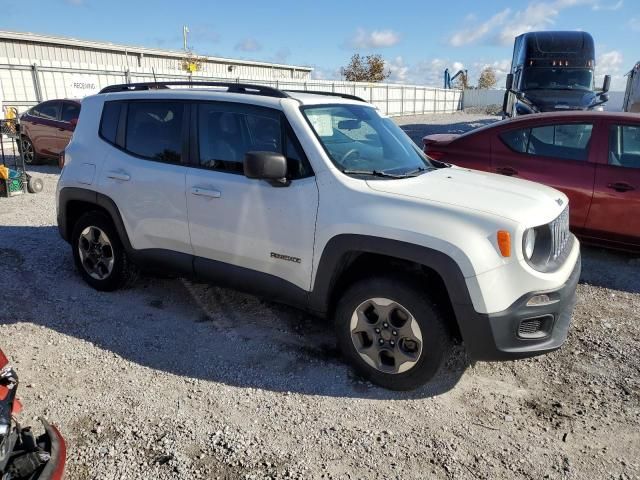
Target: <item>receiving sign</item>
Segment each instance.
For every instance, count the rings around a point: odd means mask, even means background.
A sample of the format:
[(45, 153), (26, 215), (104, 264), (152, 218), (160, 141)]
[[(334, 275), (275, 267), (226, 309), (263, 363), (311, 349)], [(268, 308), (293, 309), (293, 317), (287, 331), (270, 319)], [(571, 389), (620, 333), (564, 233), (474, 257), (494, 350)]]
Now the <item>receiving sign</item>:
[(71, 75), (70, 83), (68, 86), (68, 98), (81, 98), (98, 93), (100, 89), (97, 77), (92, 75), (76, 75)]

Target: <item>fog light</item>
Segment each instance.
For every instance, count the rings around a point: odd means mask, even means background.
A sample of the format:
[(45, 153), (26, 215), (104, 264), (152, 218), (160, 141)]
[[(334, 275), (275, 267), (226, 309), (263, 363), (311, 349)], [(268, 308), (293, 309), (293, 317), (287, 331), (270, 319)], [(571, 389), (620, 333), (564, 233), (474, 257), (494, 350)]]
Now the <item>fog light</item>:
[(529, 306), (541, 306), (551, 304), (557, 302), (557, 300), (552, 299), (546, 294), (541, 294), (533, 296), (529, 299), (526, 305)]

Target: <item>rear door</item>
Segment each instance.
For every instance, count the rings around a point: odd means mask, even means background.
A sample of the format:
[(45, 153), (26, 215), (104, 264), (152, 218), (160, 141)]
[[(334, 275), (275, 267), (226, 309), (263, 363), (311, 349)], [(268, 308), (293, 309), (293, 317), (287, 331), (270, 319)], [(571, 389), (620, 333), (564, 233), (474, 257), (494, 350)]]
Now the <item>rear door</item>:
[[(100, 137), (115, 148), (110, 148), (99, 175), (100, 190), (115, 202), (120, 212), (133, 248), (161, 261), (175, 260), (174, 266), (186, 265), (190, 270), (191, 260), (191, 245), (189, 237), (185, 193), (186, 167), (183, 162), (186, 157), (186, 137), (188, 117), (188, 103), (171, 100), (133, 100), (105, 102), (100, 125)], [(174, 252), (186, 254), (181, 256)]]
[(71, 139), (75, 127), (72, 123), (72, 119), (77, 121), (80, 113), (80, 105), (74, 102), (64, 101), (62, 104), (60, 119), (58, 123), (57, 130), (52, 148), (53, 153), (58, 154), (66, 147)]
[[(192, 166), (187, 175), (187, 197), (191, 240), (196, 258), (194, 264), (196, 273), (205, 277), (226, 274), (225, 283), (242, 288), (248, 286), (236, 284), (241, 277), (245, 283), (254, 281), (256, 272), (272, 275), (304, 290), (310, 290), (312, 260), (318, 199), (318, 188), (310, 166), (282, 112), (273, 109), (226, 102), (201, 102), (193, 106)], [(243, 173), (243, 160), (247, 151), (269, 151), (282, 153), (288, 158), (290, 183), (286, 186), (245, 177)]]
[(608, 142), (604, 142), (601, 152), (601, 160), (596, 169), (595, 189), (593, 201), (587, 224), (588, 234), (609, 241), (636, 244), (640, 243), (640, 123), (629, 120), (618, 122), (612, 120), (604, 123)]
[(570, 205), (570, 219), (572, 227), (577, 230), (584, 228), (592, 199), (596, 165), (596, 156), (592, 138), (595, 127), (595, 122), (556, 123), (558, 122), (503, 130), (492, 138), (492, 170), (503, 175), (513, 176), (541, 183), (558, 189), (569, 197)]
[(50, 156), (54, 155), (56, 136), (58, 132), (60, 111), (62, 102), (58, 101), (48, 101), (40, 104), (32, 109), (28, 134), (36, 150), (40, 154)]

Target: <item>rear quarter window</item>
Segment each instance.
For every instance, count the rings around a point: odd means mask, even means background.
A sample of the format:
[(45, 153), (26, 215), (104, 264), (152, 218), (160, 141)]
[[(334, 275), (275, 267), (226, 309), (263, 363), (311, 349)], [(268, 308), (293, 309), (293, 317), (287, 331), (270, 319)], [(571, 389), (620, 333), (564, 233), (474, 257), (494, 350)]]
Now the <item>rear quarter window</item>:
[(505, 132), (499, 135), (500, 138), (504, 144), (512, 150), (516, 152), (522, 153), (526, 153), (527, 149), (527, 145), (529, 140), (530, 129), (521, 129), (517, 130), (513, 130)]
[(100, 136), (105, 140), (113, 144), (116, 143), (117, 132), (122, 102), (106, 102), (103, 107), (100, 129)]

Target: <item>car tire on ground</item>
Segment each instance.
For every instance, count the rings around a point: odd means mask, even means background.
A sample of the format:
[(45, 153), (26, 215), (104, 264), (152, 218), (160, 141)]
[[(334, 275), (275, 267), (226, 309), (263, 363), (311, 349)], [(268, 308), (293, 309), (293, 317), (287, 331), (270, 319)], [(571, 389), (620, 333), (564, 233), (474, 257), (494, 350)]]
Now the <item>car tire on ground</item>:
[(43, 189), (43, 184), (44, 186), (42, 179), (30, 176), (29, 175), (27, 182), (27, 188), (29, 193), (38, 193), (42, 191)]
[(110, 218), (100, 212), (92, 211), (81, 216), (74, 226), (71, 238), (72, 251), (76, 267), (86, 282), (96, 290), (105, 291), (112, 291), (124, 286), (135, 278), (133, 266), (127, 256), (121, 241)]
[(338, 344), (342, 352), (359, 374), (382, 387), (395, 390), (411, 390), (423, 385), (435, 376), (452, 349), (452, 341), (441, 312), (425, 293), (416, 288), (406, 277), (391, 275), (361, 280), (350, 287), (338, 303), (335, 318), (335, 326)]
[(41, 157), (37, 154), (32, 142), (27, 136), (22, 136), (21, 139), (20, 146), (25, 164), (30, 165), (36, 165), (41, 163)]

